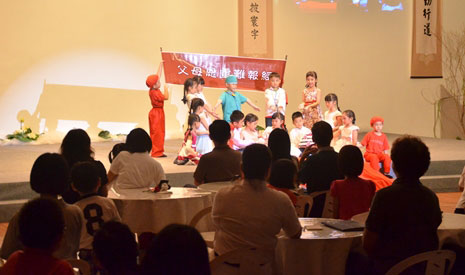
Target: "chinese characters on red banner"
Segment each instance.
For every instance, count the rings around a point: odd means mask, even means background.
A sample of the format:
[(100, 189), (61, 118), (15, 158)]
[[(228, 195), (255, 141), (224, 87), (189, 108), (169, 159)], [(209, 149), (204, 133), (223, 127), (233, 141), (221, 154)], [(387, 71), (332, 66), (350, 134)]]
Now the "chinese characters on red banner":
[(166, 82), (176, 84), (183, 84), (186, 79), (195, 76), (202, 76), (206, 82), (205, 86), (217, 88), (225, 88), (225, 78), (231, 75), (235, 75), (238, 80), (238, 88), (248, 90), (259, 90), (263, 91), (266, 89), (267, 81), (271, 72), (276, 72), (280, 74), (283, 81), (286, 61), (282, 60), (263, 59), (215, 55), (184, 53), (176, 53), (162, 52), (162, 58), (164, 62), (164, 67)]

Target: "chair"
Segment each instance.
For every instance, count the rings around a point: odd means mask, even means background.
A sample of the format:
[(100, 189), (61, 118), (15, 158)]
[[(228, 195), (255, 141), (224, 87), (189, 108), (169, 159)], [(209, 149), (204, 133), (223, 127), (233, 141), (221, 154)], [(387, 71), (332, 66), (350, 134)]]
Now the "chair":
[(295, 208), (296, 208), (297, 216), (300, 217), (309, 217), (310, 211), (312, 207), (313, 203), (313, 199), (311, 196), (305, 195), (299, 195), (301, 196), (297, 196), (297, 200)]
[[(75, 271), (75, 274), (86, 275), (90, 275), (91, 273), (91, 268), (88, 262), (78, 259), (67, 259), (66, 261), (72, 266)], [(78, 269), (78, 271), (75, 270)]]
[[(195, 215), (194, 216), (188, 225), (195, 228), (199, 221), (206, 215), (210, 214), (212, 210), (212, 206), (205, 208), (201, 210)], [(208, 232), (199, 232), (202, 236), (206, 243), (207, 247), (213, 248), (213, 244), (215, 232), (214, 231), (210, 231)]]
[(274, 255), (274, 251), (268, 249), (258, 248), (249, 248), (245, 249), (237, 249), (216, 257), (213, 261), (210, 262), (210, 268), (212, 274), (221, 274), (221, 268), (224, 264), (232, 266), (238, 269), (238, 274), (245, 275), (252, 274), (257, 275), (261, 274), (262, 266), (270, 264), (270, 269), (272, 263), (270, 259), (267, 255)]
[[(399, 274), (408, 268), (416, 264), (426, 261), (427, 263), (425, 275), (448, 275), (452, 268), (455, 261), (456, 256), (455, 252), (448, 250), (436, 250), (418, 254), (410, 257), (398, 263), (391, 268), (385, 275), (395, 275)], [(446, 271), (446, 261), (449, 261), (449, 264)]]
[(321, 218), (334, 218), (334, 200), (332, 196), (330, 196), (330, 191), (328, 190), (326, 191), (322, 191), (310, 193), (309, 196), (310, 196), (314, 199), (319, 196), (324, 196), (325, 198), (325, 202)]

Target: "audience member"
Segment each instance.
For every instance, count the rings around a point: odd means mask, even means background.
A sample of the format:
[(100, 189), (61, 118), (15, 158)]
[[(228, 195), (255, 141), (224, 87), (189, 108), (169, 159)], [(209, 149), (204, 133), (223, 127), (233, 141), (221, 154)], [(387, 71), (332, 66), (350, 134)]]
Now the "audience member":
[(125, 147), (126, 147), (125, 143), (119, 143), (115, 144), (110, 152), (109, 151), (108, 157), (110, 164), (111, 164), (116, 157), (121, 151), (125, 151), (126, 150)]
[[(75, 258), (79, 247), (80, 238), (83, 221), (83, 215), (78, 206), (66, 204), (63, 200), (58, 200), (58, 196), (68, 189), (69, 181), (69, 168), (67, 162), (61, 155), (54, 153), (44, 153), (36, 159), (31, 170), (30, 177), (30, 183), (31, 189), (40, 194), (40, 197), (53, 199), (57, 201), (61, 207), (63, 212), (65, 224), (65, 229), (63, 235), (63, 241), (59, 244), (58, 248), (53, 254), (53, 256), (60, 259)], [(0, 253), (1, 258), (7, 259), (14, 251), (24, 249), (19, 238), (18, 217), (17, 213), (9, 222), (7, 230)]]
[(398, 177), (391, 186), (379, 190), (374, 198), (366, 224), (363, 240), (363, 245), (369, 256), (373, 259), (376, 272), (384, 274), (390, 267), (406, 258), (419, 253), (438, 249), (438, 240), (437, 229), (442, 220), (442, 216), (438, 199), (435, 193), (420, 183), (419, 179), (428, 169), (430, 162), (430, 153), (427, 146), (418, 138), (411, 136), (404, 136), (399, 138), (394, 142), (391, 152), (391, 158), (393, 162), (394, 171)]
[[(98, 170), (101, 183), (101, 185), (98, 191), (99, 195), (106, 197), (108, 192), (107, 187), (108, 180), (106, 170), (104, 166), (100, 161), (94, 160), (94, 154), (93, 150), (91, 146), (91, 141), (89, 136), (84, 130), (80, 129), (71, 129), (66, 135), (62, 142), (60, 149), (61, 154), (65, 159), (67, 161), (70, 168), (77, 162), (82, 161), (91, 161), (95, 165)], [(67, 203), (72, 204), (76, 202), (79, 198), (79, 194), (76, 192), (70, 186), (62, 195), (63, 198)]]
[(167, 226), (159, 232), (148, 248), (147, 253), (141, 265), (141, 273), (145, 275), (153, 274), (176, 275), (210, 275), (210, 270), (207, 247), (202, 237), (196, 229), (186, 225), (172, 224)]
[[(331, 127), (326, 121), (319, 121), (314, 124), (312, 129), (313, 139), (317, 146), (318, 151), (307, 158), (308, 153), (312, 152), (313, 148), (308, 146), (302, 155), (303, 161), (299, 173), (299, 180), (307, 185), (307, 193), (311, 193), (321, 191), (326, 191), (330, 189), (331, 183), (335, 180), (344, 178), (338, 168), (338, 155), (330, 145), (330, 143), (333, 137), (333, 132)], [(310, 212), (310, 217), (321, 217), (325, 201), (325, 196), (321, 195), (314, 198), (314, 203)]]
[(231, 136), (230, 126), (225, 120), (215, 120), (209, 127), (210, 137), (214, 143), (215, 146), (213, 151), (202, 156), (194, 173), (194, 184), (199, 185), (205, 183), (211, 182), (230, 181), (240, 174), (241, 153), (230, 148), (227, 143)]
[(9, 275), (20, 274), (54, 274), (58, 275), (67, 274), (71, 275), (74, 274), (72, 267), (68, 262), (55, 258), (52, 254), (57, 249), (62, 238), (65, 227), (65, 223), (62, 208), (56, 200), (45, 198), (37, 198), (26, 203), (21, 209), (18, 216), (19, 237), (25, 249), (17, 251), (11, 255), (6, 263), (1, 270), (1, 274)]
[(144, 129), (140, 128), (136, 128), (131, 131), (127, 137), (125, 146), (127, 151), (122, 151), (115, 157), (108, 173), (108, 178), (110, 182), (114, 182), (113, 186), (117, 192), (124, 192), (125, 189), (140, 188), (155, 186), (159, 184), (161, 180), (166, 180), (165, 174), (161, 164), (150, 156), (152, 145), (150, 137)]
[(100, 274), (117, 275), (127, 275), (138, 274), (138, 270), (137, 261), (138, 251), (134, 233), (132, 233), (128, 226), (116, 221), (110, 221), (105, 223), (104, 223), (100, 230), (95, 233), (92, 245), (95, 257), (94, 260), (98, 268), (104, 272)]
[(289, 136), (287, 132), (283, 129), (275, 129), (269, 134), (268, 144), (268, 148), (270, 149), (272, 156), (272, 163), (279, 159), (288, 159), (294, 162), (297, 168), (298, 166), (298, 159), (291, 155), (291, 145)]
[[(217, 230), (215, 236), (214, 251), (220, 255), (241, 248), (263, 248), (270, 251), (268, 255), (270, 262), (274, 257), (274, 251), (277, 241), (276, 235), (283, 229), (286, 235), (291, 238), (299, 238), (301, 234), (301, 227), (292, 202), (286, 194), (266, 187), (266, 179), (269, 173), (271, 161), (271, 155), (269, 149), (263, 144), (254, 144), (247, 147), (243, 152), (241, 169), (244, 178), (241, 184), (226, 187), (219, 190), (214, 199), (212, 211), (212, 218)], [(266, 271), (269, 267), (262, 266)]]
[(297, 200), (297, 195), (292, 191), (296, 189), (297, 175), (297, 168), (294, 162), (288, 159), (278, 159), (272, 164), (268, 187), (279, 191), (283, 192), (288, 195), (292, 202), (295, 207)]
[(73, 167), (71, 171), (71, 176), (73, 189), (79, 193), (80, 199), (75, 203), (83, 212), (84, 218), (86, 222), (82, 227), (80, 246), (81, 250), (80, 257), (90, 261), (92, 259), (83, 254), (90, 256), (90, 252), (92, 245), (93, 236), (98, 229), (107, 221), (114, 220), (120, 221), (120, 217), (113, 201), (109, 198), (98, 196), (97, 191), (100, 185), (100, 180), (98, 176), (98, 172), (90, 162), (78, 162)]
[(347, 220), (352, 218), (354, 215), (366, 212), (369, 210), (376, 189), (375, 184), (371, 181), (362, 179), (359, 177), (363, 170), (364, 164), (362, 153), (358, 147), (351, 145), (346, 145), (340, 150), (338, 157), (338, 162), (339, 170), (344, 174), (345, 178), (344, 180), (334, 180), (331, 186), (331, 194), (334, 198), (334, 213), (336, 218)]

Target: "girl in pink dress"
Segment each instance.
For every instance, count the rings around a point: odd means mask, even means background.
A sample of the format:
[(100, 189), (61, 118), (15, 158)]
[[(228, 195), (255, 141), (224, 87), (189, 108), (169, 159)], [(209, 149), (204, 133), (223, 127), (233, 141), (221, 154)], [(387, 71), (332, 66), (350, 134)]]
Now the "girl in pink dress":
[(303, 92), (303, 103), (300, 104), (299, 107), (303, 115), (304, 122), (304, 126), (310, 129), (312, 128), (313, 124), (323, 119), (320, 106), (321, 90), (317, 86), (317, 73), (313, 71), (309, 71), (306, 75), (306, 87)]

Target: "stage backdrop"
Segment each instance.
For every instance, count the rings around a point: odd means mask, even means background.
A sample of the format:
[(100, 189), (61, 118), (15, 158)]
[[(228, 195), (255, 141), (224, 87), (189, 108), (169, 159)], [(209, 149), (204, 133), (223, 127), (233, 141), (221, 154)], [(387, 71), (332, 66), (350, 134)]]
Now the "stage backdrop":
[(279, 73), (281, 77), (281, 86), (284, 81), (284, 75), (286, 60), (278, 60), (254, 58), (203, 54), (183, 53), (162, 52), (162, 57), (164, 64), (164, 70), (166, 82), (174, 84), (184, 84), (185, 79), (200, 75), (204, 78), (206, 87), (219, 88), (225, 88), (225, 78), (231, 75), (235, 75), (238, 79), (238, 89), (264, 91), (268, 86), (269, 75), (273, 72)]
[(442, 15), (441, 17), (442, 4), (441, 0), (414, 0), (413, 19), (412, 53), (411, 72), (411, 78), (427, 78), (442, 77), (442, 45), (441, 41), (442, 35)]

